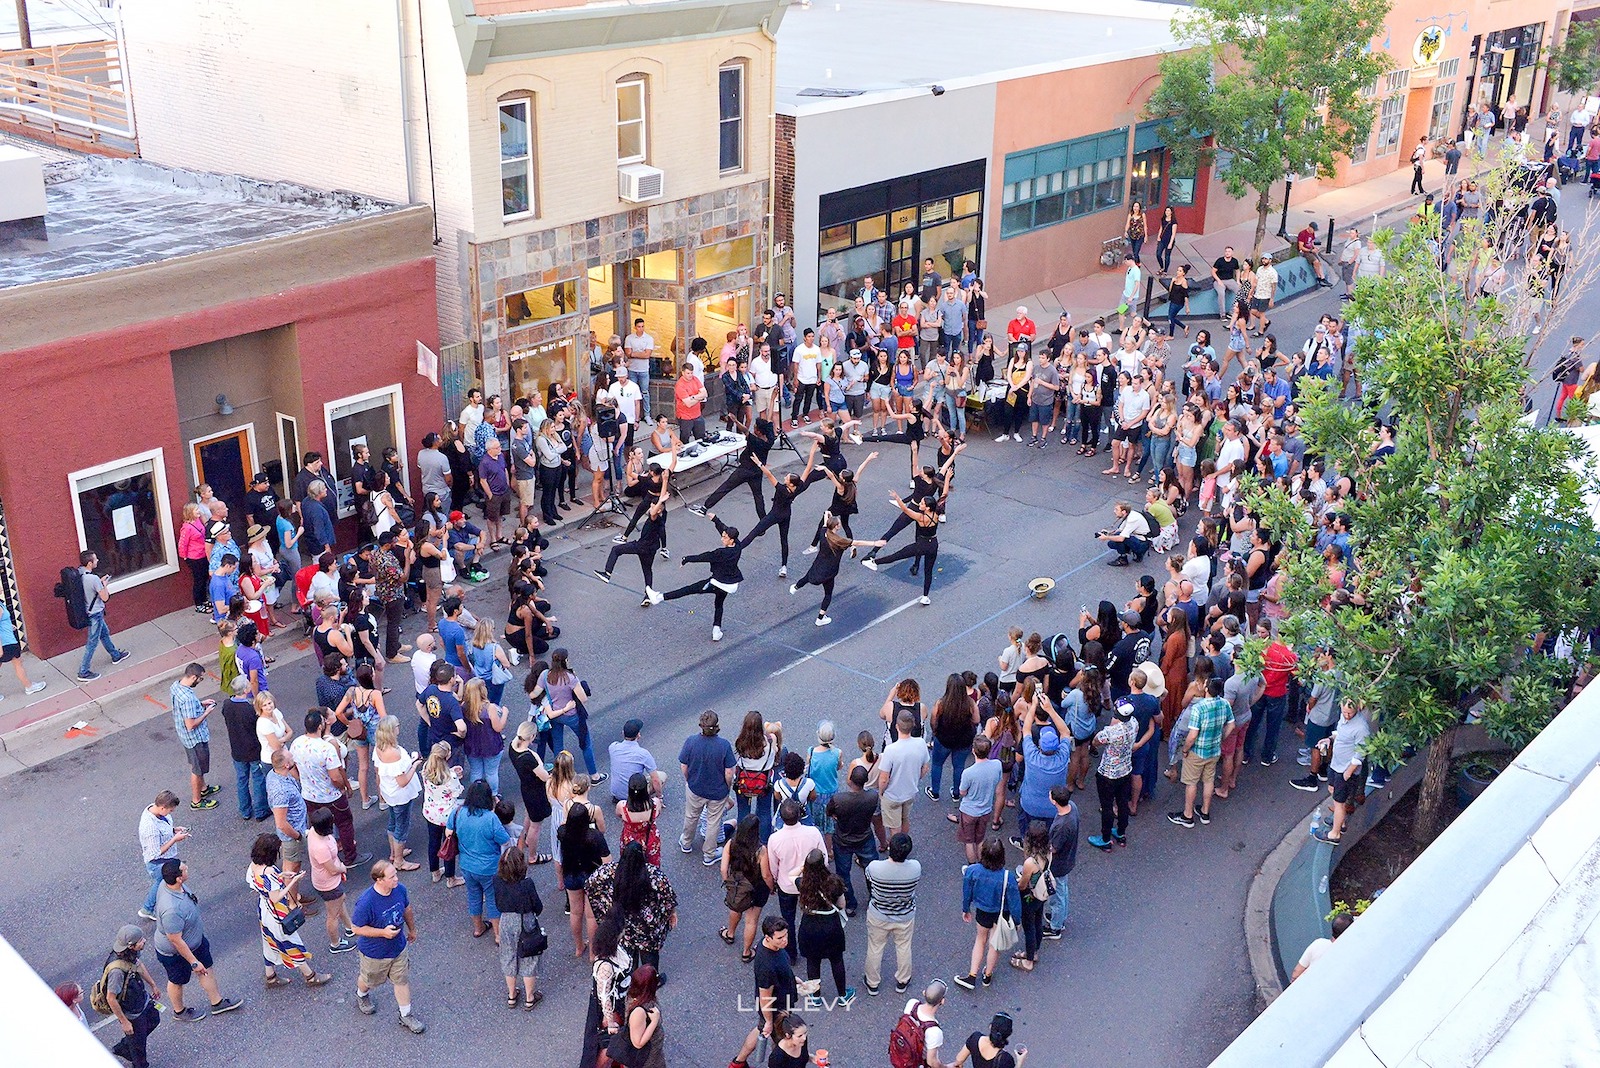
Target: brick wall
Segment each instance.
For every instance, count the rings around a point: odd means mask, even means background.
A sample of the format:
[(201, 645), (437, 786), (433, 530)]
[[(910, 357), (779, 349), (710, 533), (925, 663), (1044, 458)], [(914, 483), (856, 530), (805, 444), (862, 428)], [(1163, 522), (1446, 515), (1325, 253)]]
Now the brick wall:
[[(772, 241), (784, 251), (780, 261), (786, 266), (793, 264), (795, 200), (795, 147), (796, 119), (794, 115), (778, 114), (775, 120), (775, 136), (773, 170), (773, 224)], [(791, 265), (785, 273), (789, 276), (771, 279), (772, 288), (786, 292), (793, 292), (793, 274)]]

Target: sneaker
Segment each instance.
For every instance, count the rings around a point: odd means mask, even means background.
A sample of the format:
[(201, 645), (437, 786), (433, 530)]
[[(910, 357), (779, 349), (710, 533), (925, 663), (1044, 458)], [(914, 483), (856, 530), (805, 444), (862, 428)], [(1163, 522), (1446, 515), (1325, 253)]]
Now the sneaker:
[(399, 1025), (415, 1035), (421, 1035), (426, 1029), (424, 1024), (412, 1014), (399, 1015)]
[(1022, 442), (1022, 437), (1020, 433), (1013, 433), (1012, 437), (1013, 441), (1018, 442)]
[(976, 988), (977, 975), (970, 973), (968, 974), (954, 977), (953, 982), (958, 986), (970, 991)]
[(832, 623), (831, 617), (826, 615), (819, 615), (814, 623), (818, 627), (826, 626)]
[(1270, 767), (1276, 764), (1278, 758), (1275, 754), (1274, 756), (1268, 757), (1264, 756), (1260, 759), (1259, 764), (1262, 767)]
[(1341, 839), (1331, 836), (1329, 829), (1325, 826), (1319, 826), (1313, 833), (1313, 837), (1322, 842), (1336, 846)]
[(679, 845), (680, 851), (686, 854), (689, 854), (693, 852), (693, 847), (692, 843), (680, 839)]
[(861, 433), (854, 433), (850, 436), (853, 444), (860, 445), (864, 442)]
[(38, 681), (25, 688), (25, 694), (31, 695), (41, 692), (46, 689), (48, 685), (47, 681)]
[(712, 629), (712, 639), (714, 642), (718, 642), (722, 640), (723, 634), (722, 627), (714, 625)]
[(1196, 825), (1196, 821), (1192, 816), (1186, 815), (1180, 811), (1168, 812), (1167, 818), (1170, 822), (1178, 826), (1186, 828), (1192, 828)]
[(786, 565), (781, 565), (777, 577), (784, 578), (788, 576), (788, 570)]
[(931, 604), (931, 600), (928, 596), (924, 595), (919, 598), (919, 604), (923, 606), (927, 606)]
[[(999, 443), (1009, 440), (1010, 435), (1003, 433), (997, 436), (994, 440)], [(869, 992), (876, 993), (869, 986)]]
[(666, 559), (670, 559), (670, 552), (665, 546), (659, 550), (659, 557), (664, 560)]
[(651, 605), (659, 605), (664, 599), (664, 595), (652, 589), (646, 588), (646, 598)]
[(137, 912), (137, 916), (145, 920), (153, 922), (157, 922), (158, 918), (152, 911), (141, 907)]
[(353, 950), (356, 946), (347, 938), (342, 938), (337, 944), (330, 944), (328, 949), (329, 953), (338, 953), (347, 952)]
[(702, 862), (704, 866), (716, 866), (720, 864), (720, 856), (713, 854), (703, 855)]
[(469, 578), (475, 582), (482, 582), (487, 580), (491, 577), (490, 573), (487, 569), (477, 568), (470, 573)]
[(218, 803), (215, 799), (209, 798), (205, 798), (200, 801), (190, 801), (190, 807), (194, 810), (207, 810), (216, 808)]
[(210, 1005), (210, 1011), (212, 1015), (218, 1015), (233, 1011), (242, 1007), (244, 1003), (242, 999), (237, 999), (225, 997), (217, 1002)]
[(1127, 843), (1126, 833), (1113, 829), (1112, 834), (1112, 838), (1115, 843), (1120, 846), (1126, 847)]
[(592, 572), (593, 574), (602, 581), (610, 584), (612, 580), (610, 573), (597, 569)]
[(797, 584), (791, 584), (789, 587), (789, 592), (791, 596), (797, 593), (799, 588)]
[(862, 559), (861, 563), (863, 567), (876, 572), (878, 568), (877, 562), (870, 557)]
[(369, 853), (358, 853), (356, 857), (345, 866), (352, 869), (365, 867), (370, 864), (373, 859), (373, 854)]
[(612, 541), (615, 544), (624, 544), (627, 540), (624, 534), (619, 533), (619, 534), (613, 536)]
[(112, 655), (111, 662), (114, 664), (119, 664), (125, 661), (131, 656), (131, 652), (124, 650)]
[(925, 787), (924, 790), (925, 795), (929, 797), (929, 799), (935, 802), (939, 800), (938, 794), (930, 787)]
[(1088, 843), (1095, 848), (1108, 851), (1112, 848), (1113, 844), (1111, 840), (1097, 836), (1089, 836)]
[(1312, 774), (1299, 778), (1291, 778), (1290, 785), (1296, 789), (1306, 792), (1318, 792), (1320, 788), (1320, 780), (1317, 775)]
[(992, 986), (993, 980), (993, 972), (985, 973), (981, 979), (983, 987), (988, 988)]
[(849, 1006), (856, 1000), (857, 994), (857, 990), (853, 987), (847, 987), (840, 1001), (842, 1005)]
[(803, 550), (802, 555), (815, 555), (818, 551), (818, 546), (812, 545), (807, 547)]
[(909, 986), (909, 981), (905, 982), (896, 981), (896, 990), (898, 994), (905, 994)]
[(101, 678), (100, 674), (93, 671), (82, 672), (77, 675), (77, 679), (84, 682), (97, 680)]
[(1198, 821), (1203, 825), (1210, 825), (1211, 821), (1211, 815), (1202, 809), (1197, 812)]
[(602, 784), (608, 780), (609, 776), (603, 772), (598, 772), (590, 778), (591, 785), (596, 786)]
[(174, 1020), (182, 1022), (195, 1022), (204, 1018), (206, 1014), (191, 1006), (180, 1011), (170, 1014)]
[(370, 797), (360, 802), (360, 806), (363, 811), (369, 810), (373, 805), (377, 804), (377, 799), (373, 797)]
[(879, 996), (881, 990), (881, 986), (875, 986), (868, 982), (864, 981), (863, 985), (868, 995), (874, 997)]
[(1042, 938), (1046, 940), (1061, 940), (1065, 934), (1063, 930), (1046, 927), (1042, 929)]
[(209, 797), (214, 795), (220, 792), (220, 786), (213, 784), (209, 784), (204, 787), (201, 794), (202, 798)]
[(1018, 848), (1022, 848), (1024, 844), (1022, 838), (1019, 836), (1014, 835), (1009, 838), (1010, 845)]
[(706, 506), (699, 504), (689, 506), (688, 510), (692, 513), (704, 517), (707, 511)]

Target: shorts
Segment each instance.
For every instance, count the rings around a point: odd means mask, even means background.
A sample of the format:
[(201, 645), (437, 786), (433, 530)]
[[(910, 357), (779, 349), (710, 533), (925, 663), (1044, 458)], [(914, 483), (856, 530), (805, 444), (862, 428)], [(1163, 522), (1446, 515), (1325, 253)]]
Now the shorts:
[(1178, 444), (1175, 448), (1175, 462), (1182, 466), (1193, 468), (1197, 465), (1197, 447)]
[(583, 873), (569, 869), (564, 869), (562, 879), (562, 885), (565, 890), (576, 892), (581, 892), (585, 890), (588, 876)]
[(847, 395), (845, 399), (845, 407), (852, 418), (859, 418), (865, 413), (866, 407), (867, 395), (864, 393), (856, 395)]
[(494, 520), (504, 516), (509, 513), (509, 494), (486, 497), (483, 506), (483, 512), (486, 519)]
[(318, 890), (316, 891), (321, 900), (326, 901), (336, 901), (342, 898), (345, 893), (345, 880), (341, 880), (340, 884), (332, 890)]
[(1220, 758), (1217, 754), (1207, 758), (1201, 758), (1191, 752), (1183, 757), (1181, 773), (1181, 782), (1186, 786), (1212, 782)]
[(423, 583), (425, 590), (436, 593), (442, 590), (442, 578), (441, 569), (437, 567), (422, 567)]
[(890, 832), (897, 831), (906, 823), (912, 802), (911, 800), (898, 802), (883, 798), (881, 802), (882, 819), (886, 830)]
[(280, 840), (280, 866), (294, 865), (298, 868), (304, 864), (306, 856), (303, 833), (301, 838), (290, 840)]
[(1236, 723), (1236, 729), (1228, 734), (1223, 740), (1221, 746), (1221, 755), (1227, 757), (1239, 750), (1248, 726), (1248, 720), (1244, 723)]
[(1030, 422), (1047, 424), (1051, 422), (1054, 414), (1054, 402), (1045, 404), (1030, 404), (1028, 408)]
[(1352, 284), (1355, 278), (1356, 263), (1339, 263), (1339, 274), (1343, 283), (1348, 286)]
[(20, 644), (16, 643), (8, 643), (0, 647), (0, 663), (10, 662), (21, 657), (22, 653)]
[(387, 982), (397, 985), (407, 984), (409, 977), (409, 947), (393, 958), (372, 958), (359, 953), (359, 983), (369, 991)]
[[(158, 951), (154, 954), (162, 967), (169, 982), (180, 987), (186, 985), (192, 977), (194, 966), (185, 958), (175, 954), (170, 956)], [(208, 968), (212, 967), (213, 961), (208, 940), (203, 936), (198, 945), (190, 948), (197, 962)]]
[(1261, 312), (1266, 312), (1269, 308), (1270, 298), (1250, 297), (1249, 306), (1252, 311)]
[(536, 507), (538, 499), (537, 479), (517, 479), (515, 484), (518, 501), (520, 506), (526, 508)]
[(1359, 791), (1364, 791), (1366, 778), (1364, 774), (1358, 772), (1347, 778), (1342, 774), (1335, 774), (1331, 775), (1332, 795), (1333, 801), (1340, 804), (1354, 804), (1356, 799), (1359, 795)]
[(997, 922), (1000, 915), (1000, 911), (991, 911), (978, 908), (974, 908), (973, 913), (975, 922), (980, 927), (991, 930)]
[(847, 405), (843, 402), (839, 402), (829, 401), (828, 406), (828, 410), (832, 413), (841, 413), (847, 411)]
[(875, 384), (870, 385), (869, 394), (874, 400), (885, 401), (889, 400), (891, 396), (891, 387), (886, 384)]
[(904, 386), (898, 383), (894, 385), (895, 394), (903, 398), (910, 398), (913, 394), (913, 387), (909, 386)]
[(757, 412), (765, 412), (771, 410), (774, 388), (757, 387), (754, 392), (754, 405)]
[(957, 841), (963, 844), (981, 845), (985, 839), (987, 831), (993, 820), (993, 812), (975, 816), (969, 815), (964, 812), (958, 812)]
[(1129, 429), (1119, 427), (1112, 436), (1112, 441), (1122, 441), (1134, 444), (1141, 443), (1143, 436), (1143, 427), (1137, 427)]
[(201, 742), (192, 747), (184, 747), (192, 773), (199, 776), (204, 776), (210, 772), (210, 755), (208, 742)]

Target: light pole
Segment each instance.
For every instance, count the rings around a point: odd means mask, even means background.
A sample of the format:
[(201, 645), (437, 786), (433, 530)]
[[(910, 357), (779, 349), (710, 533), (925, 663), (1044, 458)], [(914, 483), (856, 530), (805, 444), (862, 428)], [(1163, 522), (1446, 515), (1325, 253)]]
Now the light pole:
[(1285, 186), (1283, 202), (1280, 218), (1280, 224), (1276, 236), (1287, 237), (1287, 217), (1294, 178), (1293, 173), (1287, 173), (1285, 179)]
[(32, 48), (31, 29), (27, 7), (27, 0), (15, 0), (18, 20), (20, 48), (26, 50)]

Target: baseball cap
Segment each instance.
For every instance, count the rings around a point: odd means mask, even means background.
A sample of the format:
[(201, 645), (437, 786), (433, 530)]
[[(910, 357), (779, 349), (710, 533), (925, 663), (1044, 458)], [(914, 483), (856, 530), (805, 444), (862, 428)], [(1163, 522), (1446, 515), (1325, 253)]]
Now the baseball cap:
[(1058, 731), (1052, 726), (1046, 726), (1040, 731), (1039, 746), (1041, 752), (1047, 755), (1056, 753), (1060, 747), (1060, 737)]
[(1131, 626), (1138, 626), (1141, 621), (1141, 617), (1139, 613), (1131, 610), (1126, 610), (1119, 616), (1121, 623)]
[(457, 510), (449, 513), (448, 521), (453, 522), (466, 519), (462, 511)]
[(269, 481), (268, 477), (265, 472), (257, 471), (251, 476), (251, 484), (260, 483), (265, 483)]
[(851, 348), (849, 351), (849, 358), (854, 359), (860, 359), (862, 356), (862, 351), (858, 348)]
[(623, 736), (627, 739), (636, 739), (642, 730), (643, 724), (642, 720), (635, 718), (631, 718), (623, 724)]
[(1130, 702), (1124, 701), (1116, 702), (1114, 709), (1114, 715), (1120, 719), (1128, 719), (1132, 717), (1134, 712), (1133, 706)]
[(115, 952), (124, 952), (145, 938), (144, 932), (138, 925), (126, 924), (119, 928), (114, 938), (113, 946)]

